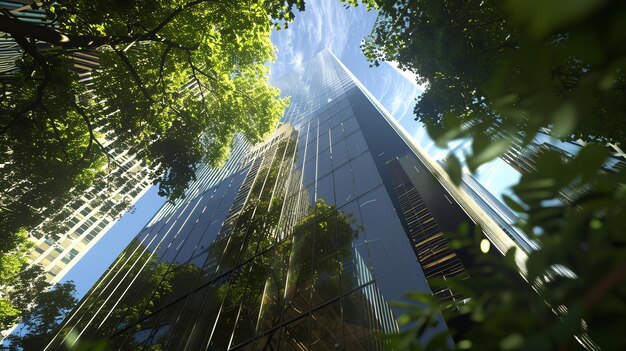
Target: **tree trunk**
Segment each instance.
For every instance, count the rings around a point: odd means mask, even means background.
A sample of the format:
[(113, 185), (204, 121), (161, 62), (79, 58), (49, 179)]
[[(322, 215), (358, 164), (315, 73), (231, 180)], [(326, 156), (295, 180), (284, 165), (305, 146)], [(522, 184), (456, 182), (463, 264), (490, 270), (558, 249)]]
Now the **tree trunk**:
[(118, 36), (114, 37), (106, 36), (84, 35), (77, 35), (65, 34), (53, 28), (42, 26), (19, 20), (0, 13), (0, 31), (5, 32), (15, 37), (23, 37), (48, 43), (52, 45), (71, 48), (97, 48), (107, 44), (120, 43), (130, 43), (138, 38), (135, 36)]

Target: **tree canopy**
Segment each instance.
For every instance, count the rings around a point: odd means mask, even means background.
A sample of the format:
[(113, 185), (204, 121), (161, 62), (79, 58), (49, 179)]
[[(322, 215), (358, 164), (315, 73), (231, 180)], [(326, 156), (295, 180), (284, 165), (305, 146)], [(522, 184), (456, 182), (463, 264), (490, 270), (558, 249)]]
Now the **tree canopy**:
[[(23, 57), (16, 63), (17, 71), (1, 75), (0, 123), (1, 207), (0, 226), (7, 241), (21, 228), (30, 228), (66, 204), (71, 189), (85, 189), (104, 173), (114, 160), (109, 153), (114, 148), (138, 155), (152, 171), (154, 181), (160, 185), (160, 194), (173, 199), (183, 196), (186, 185), (194, 178), (196, 166), (202, 161), (217, 166), (227, 156), (234, 134), (240, 133), (253, 142), (259, 141), (272, 129), (287, 103), (267, 81), (268, 68), (265, 63), (274, 59), (274, 48), (269, 39), (270, 29), (284, 25), (293, 18), (292, 5), (304, 6), (300, 0), (174, 1), (147, 0), (107, 2), (75, 1), (46, 1), (29, 6), (41, 8), (52, 22), (37, 23), (21, 20), (13, 12), (0, 12), (0, 30), (10, 35), (23, 50)], [(99, 66), (89, 75), (79, 75), (75, 68), (73, 54), (88, 50), (99, 58)]]
[[(530, 253), (525, 269), (525, 277), (536, 291), (523, 292), (510, 284), (510, 277), (478, 270), (470, 273), (469, 280), (440, 282), (445, 286), (453, 286), (468, 299), (452, 305), (439, 305), (429, 296), (411, 295), (418, 303), (427, 303), (427, 308), (405, 305), (407, 314), (402, 321), (419, 328), (393, 338), (397, 349), (449, 349), (448, 337), (453, 337), (457, 348), (526, 350), (575, 349), (582, 348), (623, 349), (625, 344), (614, 321), (624, 318), (626, 278), (624, 202), (626, 198), (626, 169), (606, 171), (607, 142), (623, 147), (626, 140), (626, 74), (626, 5), (619, 1), (496, 1), (373, 0), (364, 2), (380, 11), (373, 32), (363, 41), (363, 50), (373, 64), (383, 61), (397, 61), (400, 68), (416, 73), (419, 83), (428, 83), (415, 108), (416, 119), (425, 124), (431, 137), (443, 148), (453, 139), (472, 138), (472, 149), (467, 151), (466, 165), (472, 173), (481, 165), (501, 155), (514, 145), (518, 147), (529, 143), (541, 128), (562, 141), (582, 139), (587, 145), (567, 160), (556, 149), (535, 155), (535, 168), (523, 174), (513, 191), (517, 199), (505, 197), (505, 203), (520, 215), (518, 226), (541, 247)], [(441, 313), (448, 314), (450, 318), (471, 321), (467, 330), (454, 330), (425, 344), (416, 341), (422, 330)], [(462, 163), (452, 154), (447, 165), (453, 181), (460, 182)], [(509, 276), (518, 272), (509, 255), (495, 263), (509, 270)], [(570, 202), (558, 201), (562, 191), (576, 194)], [(480, 255), (478, 240), (454, 245), (469, 245)]]
[(49, 289), (40, 292), (36, 294), (31, 302), (34, 305), (24, 313), (20, 321), (22, 323), (14, 333), (7, 338), (10, 344), (10, 350), (42, 350), (47, 346), (50, 336), (58, 327), (67, 313), (74, 307), (78, 301), (74, 296), (75, 292), (75, 285), (71, 282), (65, 282), (56, 285)]
[(73, 283), (68, 282), (51, 287), (45, 278), (45, 273), (40, 265), (31, 265), (27, 255), (34, 244), (28, 239), (25, 231), (21, 230), (16, 236), (15, 249), (0, 254), (0, 330), (6, 330), (22, 322), (20, 330), (7, 338), (12, 347), (20, 347), (25, 350), (36, 349), (44, 349), (40, 344), (49, 332), (55, 328), (65, 313), (74, 306), (76, 300), (73, 296), (75, 289)]
[[(450, 1), (446, 2), (402, 0), (398, 1), (370, 1), (378, 5), (380, 13), (373, 31), (364, 41), (363, 48), (366, 55), (375, 64), (378, 60), (397, 61), (401, 68), (415, 72), (422, 83), (429, 82), (415, 109), (416, 118), (428, 125), (437, 137), (446, 134), (443, 141), (468, 135), (476, 137), (487, 130), (482, 125), (498, 123), (499, 128), (512, 133), (520, 133), (531, 139), (540, 127), (551, 127), (554, 136), (566, 139), (622, 143), (626, 140), (625, 109), (624, 43), (626, 39), (623, 16), (626, 10), (623, 3), (616, 1), (598, 2), (586, 1), (584, 6), (566, 11), (567, 3), (545, 4), (516, 1)], [(477, 137), (475, 143), (479, 152), (481, 139)]]

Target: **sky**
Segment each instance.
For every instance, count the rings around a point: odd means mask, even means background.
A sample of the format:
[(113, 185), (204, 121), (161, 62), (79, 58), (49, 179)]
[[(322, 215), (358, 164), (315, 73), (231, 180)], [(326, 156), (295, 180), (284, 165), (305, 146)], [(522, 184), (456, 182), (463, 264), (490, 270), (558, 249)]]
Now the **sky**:
[[(275, 81), (320, 51), (326, 48), (333, 52), (369, 91), (420, 144), (435, 160), (445, 157), (448, 151), (437, 148), (418, 122), (414, 121), (413, 109), (417, 98), (425, 87), (416, 85), (413, 73), (400, 71), (394, 63), (382, 63), (376, 67), (370, 67), (360, 48), (361, 39), (371, 32), (377, 15), (375, 11), (367, 12), (364, 6), (346, 8), (344, 4), (336, 0), (306, 0), (306, 12), (296, 13), (296, 20), (286, 29), (272, 32), (271, 40), (277, 48), (276, 62), (271, 65), (270, 81)], [(78, 298), (82, 297), (165, 202), (153, 187), (138, 201), (133, 212), (125, 214), (109, 231), (77, 264), (64, 278), (63, 281), (72, 280), (76, 284)], [(496, 160), (493, 164), (480, 167), (476, 179), (497, 196), (502, 193), (510, 194), (509, 186), (516, 183), (520, 175), (502, 161)], [(459, 151), (468, 145), (461, 143), (453, 147)]]

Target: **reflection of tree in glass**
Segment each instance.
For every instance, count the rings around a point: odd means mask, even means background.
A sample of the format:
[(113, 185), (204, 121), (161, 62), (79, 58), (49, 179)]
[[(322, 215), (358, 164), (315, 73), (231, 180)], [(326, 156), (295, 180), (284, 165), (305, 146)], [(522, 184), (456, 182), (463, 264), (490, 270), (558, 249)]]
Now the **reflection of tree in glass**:
[(265, 151), (265, 159), (260, 167), (249, 193), (248, 199), (232, 227), (232, 231), (226, 240), (210, 247), (211, 257), (222, 257), (219, 267), (219, 272), (225, 272), (239, 265), (230, 275), (230, 282), (218, 286), (214, 303), (222, 302), (218, 324), (211, 339), (212, 347), (226, 349), (229, 344), (235, 322), (239, 321), (235, 330), (234, 345), (239, 340), (244, 341), (254, 336), (257, 316), (262, 297), (266, 274), (272, 262), (272, 248), (276, 240), (276, 233), (285, 201), (285, 190), (286, 174), (290, 169), (291, 161), (296, 149), (296, 133), (289, 128), (285, 138), (277, 142), (275, 147)]
[[(276, 249), (274, 259), (265, 283), (265, 296), (257, 329), (258, 333), (267, 332), (260, 342), (263, 350), (274, 350), (273, 338), (275, 333), (280, 329), (275, 327), (282, 321), (287, 321), (307, 312), (311, 308), (341, 295), (341, 290), (345, 291), (357, 285), (357, 278), (352, 274), (345, 274), (352, 270), (352, 240), (357, 238), (360, 229), (354, 227), (354, 217), (350, 214), (345, 214), (341, 211), (336, 211), (334, 206), (327, 205), (323, 199), (318, 199), (311, 214), (303, 219), (295, 228), (295, 234), (279, 244)], [(293, 345), (308, 342), (308, 328), (283, 328), (283, 342)]]
[[(296, 151), (296, 133), (292, 130), (287, 130), (286, 136), (263, 151), (263, 158), (247, 193), (247, 199), (234, 221), (225, 224), (219, 238), (208, 248), (206, 269), (201, 275), (197, 266), (157, 263), (156, 256), (134, 254), (119, 270), (129, 277), (136, 277), (132, 289), (122, 295), (123, 288), (93, 296), (100, 300), (90, 309), (94, 311), (103, 304), (102, 313), (112, 312), (104, 324), (95, 330), (99, 322), (88, 327), (93, 329), (84, 334), (87, 339), (113, 335), (110, 347), (176, 348), (180, 344), (190, 349), (204, 347), (209, 339), (211, 349), (224, 349), (244, 343), (258, 335), (265, 334), (259, 347), (273, 350), (272, 338), (279, 329), (279, 324), (307, 313), (313, 307), (319, 306), (358, 286), (360, 272), (354, 263), (360, 259), (353, 255), (352, 243), (360, 231), (352, 215), (346, 214), (320, 199), (304, 211), (309, 215), (297, 220), (288, 208), (288, 201), (300, 201), (288, 193), (288, 181)], [(175, 299), (201, 287), (197, 293), (192, 294), (186, 307), (201, 311), (189, 315), (195, 322), (194, 327), (173, 328), (174, 323), (186, 323), (186, 311), (181, 312), (179, 304), (172, 304)], [(308, 344), (308, 332), (293, 323), (283, 329), (283, 340), (289, 344)], [(279, 225), (284, 214), (297, 222), (289, 232), (294, 234), (281, 241)], [(325, 317), (329, 321), (341, 321), (341, 310)], [(198, 278), (213, 282), (204, 287)]]
[[(179, 312), (167, 307), (175, 298), (192, 290), (196, 279), (201, 269), (194, 264), (181, 264), (176, 262), (170, 263), (162, 262), (157, 264), (152, 273), (143, 275), (144, 281), (136, 285), (138, 292), (125, 298), (125, 304), (114, 310), (118, 317), (110, 320), (110, 326), (116, 329), (110, 329), (106, 335), (111, 335), (114, 331), (119, 331), (135, 322), (130, 331), (136, 338), (129, 338), (124, 346), (124, 336), (129, 332), (122, 332), (119, 337), (111, 338), (111, 343), (117, 347), (139, 347), (145, 343), (159, 345), (167, 340), (168, 333), (166, 333), (172, 326), (170, 322), (173, 318), (168, 318), (171, 313), (175, 316)], [(151, 347), (150, 349), (158, 350)], [(136, 337), (143, 335), (144, 337)], [(119, 325), (116, 325), (119, 320)]]
[[(335, 207), (328, 205), (321, 199), (306, 211), (309, 215), (299, 221), (292, 231), (297, 233), (281, 241), (277, 232), (286, 201), (299, 201), (285, 194), (287, 171), (292, 169), (290, 165), (296, 146), (294, 134), (277, 143), (276, 149), (266, 151), (266, 158), (273, 153), (274, 157), (261, 166), (248, 198), (228, 238), (210, 247), (211, 257), (222, 257), (219, 266), (218, 275), (236, 267), (229, 275), (228, 282), (219, 281), (214, 284), (216, 288), (215, 297), (211, 298), (212, 309), (219, 311), (218, 321), (213, 330), (210, 348), (223, 349), (243, 343), (261, 333), (269, 330), (267, 341), (271, 340), (272, 336), (278, 329), (270, 330), (284, 320), (310, 309), (312, 292), (316, 304), (341, 295), (341, 273), (345, 262), (350, 261), (352, 249), (351, 242), (358, 234), (358, 229), (353, 228), (354, 220), (352, 216), (335, 211)], [(347, 279), (343, 284), (356, 285), (356, 278)], [(306, 340), (304, 335), (293, 334), (293, 340)], [(272, 347), (268, 341), (264, 348)], [(295, 215), (287, 210), (289, 216)]]
[[(174, 289), (190, 291), (199, 269), (197, 266), (186, 264), (157, 262), (157, 257), (146, 254), (140, 246), (124, 264), (119, 266), (111, 274), (120, 273), (110, 285), (104, 287), (102, 291), (93, 291), (84, 305), (89, 307), (85, 313), (96, 313), (100, 307), (100, 317), (88, 324), (89, 318), (84, 318), (76, 324), (75, 331), (83, 331), (81, 339), (92, 339), (96, 340), (106, 338), (138, 321), (133, 327), (135, 333), (154, 328), (151, 318), (139, 319), (162, 309), (169, 301)], [(123, 346), (124, 338), (111, 338), (109, 347), (116, 348)], [(125, 288), (134, 279), (131, 285), (135, 288), (123, 294)], [(69, 327), (62, 331), (62, 335), (67, 334), (75, 322), (71, 322)], [(137, 247), (130, 247), (126, 251), (133, 250)], [(136, 341), (130, 340), (131, 347)], [(143, 340), (137, 340), (140, 344), (134, 346), (141, 345)], [(107, 319), (103, 320), (108, 313)]]
[(7, 241), (0, 240), (0, 330), (6, 330), (18, 324), (19, 326), (12, 335), (7, 338), (11, 349), (40, 349), (39, 345), (46, 339), (48, 333), (57, 327), (60, 319), (76, 302), (73, 295), (75, 291), (72, 281), (53, 286), (46, 281), (46, 272), (40, 264), (31, 265), (28, 254), (34, 246), (23, 229), (18, 231), (11, 244), (7, 245)]
[[(50, 284), (44, 281), (44, 273), (40, 266), (34, 266), (20, 274), (23, 279), (21, 283), (14, 287), (13, 293), (21, 295), (16, 304), (17, 308), (23, 308), (19, 322), (21, 323), (17, 330), (6, 339), (10, 350), (42, 350), (48, 342), (53, 331), (57, 328), (65, 315), (78, 302), (74, 296), (75, 286), (71, 281), (57, 284), (49, 290)], [(19, 306), (24, 303), (28, 303), (28, 306)]]

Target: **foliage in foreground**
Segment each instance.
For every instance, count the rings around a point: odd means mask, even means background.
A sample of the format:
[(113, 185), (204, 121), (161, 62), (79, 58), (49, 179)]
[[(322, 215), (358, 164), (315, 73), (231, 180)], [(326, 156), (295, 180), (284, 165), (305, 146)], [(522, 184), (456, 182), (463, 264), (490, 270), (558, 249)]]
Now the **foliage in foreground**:
[(46, 346), (52, 333), (56, 331), (56, 329), (64, 317), (78, 302), (74, 296), (75, 292), (75, 287), (72, 282), (58, 283), (50, 289), (37, 293), (32, 300), (33, 306), (23, 313), (21, 320), (21, 324), (13, 334), (7, 337), (11, 350), (43, 350)]
[[(127, 2), (61, 1), (44, 1), (36, 6), (44, 10), (52, 25), (21, 21), (7, 10), (0, 13), (0, 31), (7, 33), (23, 49), (23, 58), (17, 62), (16, 70), (0, 75), (0, 193), (0, 239), (11, 249), (19, 228), (30, 229), (55, 213), (71, 199), (73, 190), (79, 193), (110, 171), (112, 152), (136, 154), (153, 172), (153, 178), (160, 186), (160, 194), (173, 199), (181, 197), (188, 182), (194, 178), (197, 165), (201, 162), (217, 165), (226, 158), (234, 133), (241, 133), (252, 142), (260, 140), (273, 128), (286, 105), (286, 100), (279, 99), (279, 91), (268, 84), (268, 68), (265, 63), (274, 59), (274, 48), (269, 39), (271, 29), (293, 19), (292, 4), (300, 4), (299, 0), (175, 1), (148, 0)], [(88, 52), (99, 57), (100, 63), (88, 85), (80, 82), (72, 56), (76, 52)]]
[(34, 244), (28, 240), (25, 231), (18, 232), (17, 248), (6, 253), (0, 254), (0, 330), (6, 330), (20, 323), (16, 333), (14, 333), (7, 338), (11, 349), (35, 350), (44, 348), (49, 333), (53, 331), (60, 322), (66, 312), (73, 308), (77, 301), (74, 297), (75, 289), (73, 282), (58, 284), (53, 287), (45, 280), (45, 273), (39, 265), (29, 266), (28, 253)]
[[(519, 274), (511, 251), (504, 257), (480, 254), (479, 246), (480, 238), (473, 241), (459, 239), (455, 244), (471, 251), (479, 258), (477, 268), (470, 270), (471, 279), (439, 281), (434, 284), (448, 286), (470, 300), (460, 302), (450, 311), (450, 306), (436, 304), (431, 296), (416, 296), (417, 302), (435, 304), (428, 308), (421, 308), (419, 304), (401, 306), (407, 308), (408, 315), (403, 317), (407, 323), (420, 322), (423, 329), (442, 311), (451, 325), (459, 321), (470, 322), (465, 329), (452, 330), (450, 336), (454, 338), (458, 349), (496, 350), (570, 350), (583, 349), (578, 339), (587, 345), (599, 346), (604, 350), (620, 350), (626, 348), (626, 343), (621, 335), (623, 328), (621, 321), (626, 313), (626, 262), (626, 242), (624, 235), (626, 228), (622, 210), (626, 204), (626, 186), (615, 187), (615, 183), (626, 183), (626, 170), (616, 174), (598, 174), (588, 171), (585, 180), (594, 184), (594, 190), (571, 204), (565, 205), (554, 200), (551, 206), (541, 205), (546, 198), (556, 199), (559, 191), (575, 174), (589, 170), (593, 160), (602, 160), (607, 151), (597, 147), (586, 147), (571, 164), (562, 164), (557, 154), (547, 154), (540, 158), (538, 172), (524, 176), (513, 192), (521, 199), (521, 204), (509, 204), (529, 215), (524, 225), (530, 234), (532, 229), (546, 234), (531, 236), (541, 245), (541, 249), (530, 253), (526, 267), (528, 280), (534, 289), (522, 289), (513, 279)], [(434, 343), (424, 347), (417, 342), (422, 328), (392, 337), (398, 349), (432, 350), (439, 349), (446, 345), (445, 338), (436, 339)]]
[[(374, 65), (380, 60), (398, 62), (401, 68), (413, 71), (428, 87), (418, 101), (415, 111), (417, 120), (423, 122), (438, 145), (445, 148), (452, 139), (473, 138), (472, 150), (467, 154), (466, 165), (472, 173), (483, 164), (503, 154), (515, 143), (522, 145), (531, 141), (540, 128), (548, 127), (552, 136), (565, 140), (581, 139), (589, 143), (568, 163), (556, 152), (551, 151), (539, 156), (534, 171), (524, 175), (513, 190), (518, 199), (504, 198), (508, 205), (520, 214), (520, 227), (542, 247), (531, 253), (527, 262), (527, 278), (536, 291), (522, 291), (507, 283), (507, 276), (478, 270), (471, 273), (472, 280), (446, 282), (470, 299), (448, 318), (471, 320), (468, 329), (451, 331), (457, 348), (527, 350), (581, 349), (577, 338), (590, 346), (587, 337), (605, 350), (625, 348), (621, 320), (626, 314), (626, 170), (608, 173), (600, 169), (609, 155), (603, 144), (610, 142), (623, 147), (626, 140), (626, 4), (621, 1), (461, 1), (373, 0), (364, 2), (379, 9), (379, 17), (372, 33), (364, 42), (363, 50)], [(444, 335), (427, 345), (418, 343), (419, 330), (395, 338), (399, 349), (444, 349), (449, 346)], [(438, 305), (422, 310), (417, 303), (402, 320), (424, 326), (446, 307)], [(558, 201), (560, 191), (585, 188), (570, 204)], [(509, 275), (516, 274), (509, 258), (493, 262)], [(450, 175), (461, 175), (461, 164), (453, 155), (448, 165)], [(430, 297), (414, 296), (420, 302), (433, 303)]]

